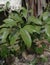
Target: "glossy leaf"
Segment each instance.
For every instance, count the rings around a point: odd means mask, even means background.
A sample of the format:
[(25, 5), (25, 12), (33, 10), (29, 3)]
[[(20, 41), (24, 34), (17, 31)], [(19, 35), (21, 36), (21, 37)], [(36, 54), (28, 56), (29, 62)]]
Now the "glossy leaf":
[(32, 22), (39, 25), (42, 25), (41, 19), (40, 21), (39, 19), (34, 17), (35, 16), (31, 16), (29, 17), (28, 18), (28, 23)]
[(9, 27), (8, 25), (4, 24), (2, 25), (0, 25), (0, 28)]
[(46, 25), (45, 27), (45, 31), (49, 38), (50, 36), (50, 25)]
[(26, 30), (22, 29), (20, 29), (20, 33), (23, 40), (26, 46), (29, 48), (31, 47), (32, 42), (31, 38), (29, 34)]
[(16, 22), (16, 23), (21, 22), (19, 23), (23, 22), (21, 16), (19, 14), (15, 13), (12, 13), (8, 16)]
[(40, 20), (43, 19), (43, 21), (46, 21), (48, 17), (49, 12), (48, 14), (48, 12), (45, 12), (41, 14), (39, 18)]
[(29, 33), (37, 32), (36, 31), (34, 27), (35, 26), (30, 25), (26, 25), (26, 27), (25, 25), (23, 29), (27, 30)]
[(16, 22), (12, 19), (9, 18), (4, 20), (6, 26), (13, 27), (11, 26), (16, 26)]
[(2, 41), (3, 43), (6, 42), (7, 37), (9, 33), (9, 30), (8, 29), (4, 29), (4, 31), (2, 37)]
[(21, 15), (22, 14), (26, 19), (27, 15), (27, 9), (23, 8), (22, 9)]
[(45, 22), (48, 18), (49, 14), (50, 13), (46, 12), (44, 13), (43, 14), (43, 19)]
[(41, 27), (42, 26), (37, 26), (35, 25), (34, 27), (37, 33), (40, 33)]
[(17, 39), (19, 39), (18, 35), (20, 34), (16, 32), (15, 34), (9, 36), (10, 44), (10, 45), (14, 45)]
[(50, 18), (49, 16), (45, 22), (47, 23), (45, 24), (50, 24)]
[(33, 25), (35, 26), (31, 25), (26, 25), (26, 27), (25, 25), (23, 29), (27, 30), (29, 33), (37, 32), (38, 34), (40, 31), (41, 27), (39, 26)]

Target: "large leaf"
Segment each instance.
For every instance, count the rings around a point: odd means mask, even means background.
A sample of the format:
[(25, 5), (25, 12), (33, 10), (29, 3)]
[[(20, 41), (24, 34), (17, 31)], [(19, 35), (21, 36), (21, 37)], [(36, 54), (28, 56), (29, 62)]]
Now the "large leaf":
[(48, 12), (45, 12), (41, 14), (39, 18), (40, 20), (43, 19), (43, 21), (46, 21), (48, 17), (49, 12), (48, 14)]
[(0, 25), (0, 28), (9, 27), (8, 25), (4, 24), (2, 25)]
[(43, 25), (42, 24), (41, 20), (40, 20), (33, 16), (29, 16), (28, 19), (28, 23), (32, 22), (39, 25)]
[(25, 25), (23, 29), (27, 30), (29, 33), (37, 32), (38, 34), (40, 31), (41, 27), (39, 26), (33, 25), (35, 26), (31, 25), (26, 25), (26, 27)]
[(19, 39), (18, 35), (19, 37), (19, 33), (16, 32), (15, 34), (9, 36), (10, 44), (13, 45), (14, 45), (17, 39)]
[(23, 22), (21, 17), (20, 14), (16, 13), (12, 13), (8, 16), (15, 21), (17, 22), (15, 23), (21, 22), (19, 23)]
[(41, 26), (38, 26), (34, 25), (34, 27), (37, 33), (40, 33), (41, 29)]
[(10, 7), (10, 2), (8, 0), (6, 3), (6, 9), (9, 9)]
[(31, 46), (32, 41), (30, 36), (28, 32), (26, 30), (22, 29), (20, 29), (20, 33), (23, 40), (25, 44), (29, 49)]
[(50, 13), (46, 12), (44, 13), (43, 14), (43, 19), (45, 22), (48, 18), (49, 14)]
[(24, 29), (31, 33), (36, 32), (35, 28), (33, 28), (35, 27), (31, 25), (28, 25), (24, 26), (23, 30)]
[(9, 30), (5, 28), (2, 36), (2, 41), (3, 43), (6, 42), (7, 37), (9, 33)]
[(50, 18), (49, 16), (45, 22), (48, 24), (50, 24)]
[(50, 25), (46, 25), (45, 27), (45, 31), (49, 38), (50, 36)]
[(4, 20), (6, 26), (13, 27), (11, 26), (16, 26), (16, 22), (12, 19), (9, 18)]
[(2, 34), (5, 30), (5, 28), (1, 28), (3, 29), (0, 29), (0, 34)]
[(22, 7), (22, 11), (21, 13), (26, 19), (27, 15), (27, 9), (26, 9)]

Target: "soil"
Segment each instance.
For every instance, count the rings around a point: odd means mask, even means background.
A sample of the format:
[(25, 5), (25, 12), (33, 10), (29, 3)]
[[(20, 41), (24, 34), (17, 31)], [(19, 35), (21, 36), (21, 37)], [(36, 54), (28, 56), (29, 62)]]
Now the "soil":
[[(33, 59), (35, 59), (35, 54), (26, 54), (25, 52), (23, 53), (21, 58), (15, 57), (12, 58), (12, 56), (10, 61), (10, 58), (5, 60), (8, 60), (6, 61), (7, 63), (7, 65), (34, 65), (29, 63), (32, 62)], [(50, 52), (49, 51), (45, 51), (41, 56), (44, 56), (48, 58), (47, 62), (44, 62), (38, 61), (39, 62), (35, 65), (50, 65)], [(3, 59), (0, 63), (3, 63), (1, 62), (5, 63), (4, 62)], [(12, 63), (12, 64), (9, 63), (13, 62)], [(4, 64), (0, 64), (2, 65)]]
[[(33, 65), (29, 63), (34, 59), (35, 55), (34, 54), (30, 55), (32, 54), (29, 55), (28, 54), (26, 58), (24, 54), (23, 58), (19, 59), (16, 57), (15, 60), (12, 65)], [(50, 52), (46, 51), (45, 51), (43, 55), (47, 57), (48, 58), (47, 62), (41, 63), (43, 62), (39, 62), (35, 65), (50, 65)]]

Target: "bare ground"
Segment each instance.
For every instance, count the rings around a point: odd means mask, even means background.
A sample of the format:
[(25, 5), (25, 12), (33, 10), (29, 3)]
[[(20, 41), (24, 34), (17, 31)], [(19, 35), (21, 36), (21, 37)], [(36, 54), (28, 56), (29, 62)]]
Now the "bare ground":
[[(25, 59), (23, 58), (19, 60), (16, 56), (15, 60), (12, 65), (31, 65), (29, 64), (31, 60), (32, 61), (34, 59), (34, 55), (30, 55), (32, 54), (28, 55), (27, 54), (27, 58), (24, 54)], [(39, 62), (35, 65), (50, 65), (50, 52), (45, 51), (43, 55), (47, 57), (48, 58), (47, 62), (43, 63)]]

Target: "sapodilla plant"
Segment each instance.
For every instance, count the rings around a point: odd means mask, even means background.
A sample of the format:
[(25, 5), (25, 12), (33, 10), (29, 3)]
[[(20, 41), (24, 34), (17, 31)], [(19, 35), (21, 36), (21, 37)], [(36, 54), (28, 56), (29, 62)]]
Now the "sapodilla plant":
[[(41, 27), (37, 25), (43, 25), (42, 24), (41, 20), (38, 19), (33, 16), (32, 17), (30, 16), (27, 21), (27, 10), (25, 8), (21, 8), (23, 9), (19, 12), (15, 11), (10, 13), (8, 17), (9, 18), (7, 18), (4, 20), (3, 21), (4, 23), (0, 26), (1, 40), (2, 43), (7, 43), (11, 45), (15, 45), (14, 44), (18, 42), (16, 41), (21, 41), (22, 40), (27, 47), (30, 48), (32, 44), (31, 33), (32, 35), (34, 31), (35, 32), (39, 33), (39, 32), (41, 28)], [(31, 25), (31, 23), (36, 24), (36, 25)], [(38, 30), (37, 28), (38, 26)]]

